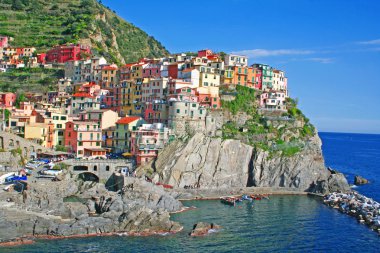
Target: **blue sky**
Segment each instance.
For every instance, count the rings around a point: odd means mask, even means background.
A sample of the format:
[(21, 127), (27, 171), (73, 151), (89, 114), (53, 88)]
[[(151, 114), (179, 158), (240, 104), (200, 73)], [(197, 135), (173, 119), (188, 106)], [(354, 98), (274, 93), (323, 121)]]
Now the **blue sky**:
[(194, 51), (207, 48), (217, 51), (233, 52), (248, 55), (250, 63), (266, 63), (285, 71), (289, 80), (290, 95), (299, 99), (299, 106), (317, 127), (319, 131), (374, 133), (380, 133), (380, 1), (374, 0), (227, 0), (193, 0), (189, 1), (155, 0), (134, 1), (130, 0), (103, 0), (104, 4), (114, 10), (122, 17), (156, 38), (172, 53), (187, 51)]

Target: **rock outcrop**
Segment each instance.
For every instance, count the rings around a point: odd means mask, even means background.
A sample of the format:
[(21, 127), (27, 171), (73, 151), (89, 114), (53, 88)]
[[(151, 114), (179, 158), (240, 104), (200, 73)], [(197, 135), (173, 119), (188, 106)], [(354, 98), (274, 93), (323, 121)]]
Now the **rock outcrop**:
[[(224, 140), (220, 138), (207, 136), (203, 133), (196, 133), (186, 144), (173, 143), (160, 153), (157, 160), (151, 165), (154, 170), (153, 180), (181, 188), (189, 185), (198, 188), (260, 187), (276, 187), (293, 188), (298, 190), (319, 193), (325, 193), (338, 190), (345, 191), (349, 190), (349, 186), (344, 176), (339, 173), (333, 173), (325, 168), (321, 148), (321, 142), (317, 134), (308, 140), (302, 151), (290, 157), (278, 155), (272, 157), (270, 153), (245, 144), (238, 140)], [(145, 169), (141, 168), (140, 173)]]
[(220, 226), (213, 223), (209, 224), (210, 223), (200, 222), (196, 224), (195, 223), (192, 230), (189, 235), (192, 236), (203, 236), (216, 231), (220, 229), (221, 228)]
[(369, 182), (368, 180), (358, 175), (356, 175), (354, 179), (354, 183), (355, 185), (359, 185), (368, 184)]
[(32, 180), (23, 195), (16, 192), (4, 192), (0, 194), (0, 242), (12, 240), (22, 236), (33, 237), (57, 237), (79, 235), (96, 235), (118, 233), (126, 233), (132, 235), (146, 235), (158, 233), (177, 232), (183, 229), (179, 223), (171, 221), (169, 212), (179, 211), (183, 208), (181, 203), (175, 199), (175, 194), (166, 192), (163, 188), (136, 178), (126, 178), (124, 190), (117, 192), (108, 191), (103, 184), (91, 182), (82, 182), (68, 176), (63, 181)]

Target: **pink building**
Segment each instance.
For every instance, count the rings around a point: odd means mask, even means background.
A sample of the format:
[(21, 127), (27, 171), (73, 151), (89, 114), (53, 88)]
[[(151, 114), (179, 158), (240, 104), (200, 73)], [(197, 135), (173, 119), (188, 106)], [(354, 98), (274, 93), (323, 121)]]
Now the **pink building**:
[(137, 165), (145, 164), (151, 161), (156, 158), (159, 150), (163, 148), (169, 141), (170, 134), (169, 129), (162, 124), (143, 124), (138, 130), (132, 131), (130, 144), (131, 150), (131, 154), (135, 156), (136, 158)]
[(0, 48), (8, 47), (8, 37), (6, 36), (0, 36)]
[(152, 63), (147, 63), (149, 64), (143, 65), (143, 69), (142, 76), (144, 78), (150, 78), (152, 77), (157, 78), (161, 77), (161, 70), (160, 65)]
[(144, 114), (144, 120), (149, 123), (162, 123), (167, 124), (168, 122), (168, 113), (167, 102), (165, 101), (156, 101), (152, 102), (149, 102), (145, 103)]
[(77, 157), (83, 157), (89, 154), (89, 152), (85, 153), (85, 149), (88, 151), (94, 151), (96, 156), (101, 156), (105, 155), (105, 149), (104, 152), (101, 149), (102, 138), (101, 140), (102, 131), (97, 122), (77, 121), (70, 121), (66, 123), (65, 132), (65, 145), (71, 152), (75, 153)]
[(16, 94), (10, 92), (6, 92), (4, 93), (0, 93), (0, 107), (12, 108), (11, 107), (15, 105), (16, 99)]

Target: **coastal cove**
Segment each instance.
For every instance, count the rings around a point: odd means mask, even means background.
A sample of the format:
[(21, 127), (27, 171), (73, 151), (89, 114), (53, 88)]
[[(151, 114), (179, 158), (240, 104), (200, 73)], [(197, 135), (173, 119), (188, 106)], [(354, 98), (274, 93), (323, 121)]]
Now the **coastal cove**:
[[(335, 252), (346, 249), (357, 251), (365, 248), (367, 252), (376, 252), (379, 238), (377, 234), (372, 232), (368, 228), (357, 223), (355, 219), (342, 214), (333, 209), (326, 206), (317, 198), (302, 196), (271, 196), (269, 200), (256, 201), (252, 206), (249, 202), (244, 202), (235, 208), (221, 204), (219, 200), (191, 201), (184, 201), (185, 206), (194, 206), (198, 208), (186, 212), (172, 215), (172, 219), (181, 223), (184, 227), (183, 231), (174, 235), (161, 235), (146, 237), (131, 237), (119, 236), (53, 240), (39, 240), (35, 244), (11, 248), (2, 248), (2, 252), (57, 252), (61, 251), (72, 252), (143, 252), (151, 251), (162, 252), (197, 252), (201, 251), (226, 252), (233, 250), (237, 252), (249, 251), (264, 252), (275, 252), (292, 251), (303, 252), (307, 250)], [(200, 221), (213, 222), (222, 226), (222, 230), (204, 237), (193, 238), (188, 235), (192, 228), (193, 224)]]
[[(264, 252), (281, 252), (288, 251), (303, 252), (307, 250), (328, 252), (365, 250), (367, 252), (378, 252), (379, 236), (364, 225), (359, 224), (355, 219), (324, 205), (321, 199), (317, 197), (297, 195), (272, 195), (269, 200), (255, 201), (253, 205), (248, 202), (244, 202), (235, 207), (224, 205), (217, 200), (183, 201), (184, 205), (189, 207), (194, 206), (198, 208), (186, 212), (171, 214), (171, 219), (181, 223), (185, 229), (174, 235), (159, 235), (147, 237), (139, 237), (113, 236), (52, 240), (38, 240), (32, 245), (27, 245), (9, 248), (1, 248), (1, 252), (56, 252), (60, 251), (71, 252), (144, 252), (148, 251), (167, 252), (196, 252), (200, 251), (227, 252), (233, 250), (237, 252), (249, 251)], [(323, 151), (327, 166), (337, 168), (345, 174), (351, 183), (353, 175), (359, 174), (368, 178), (372, 183), (354, 189), (378, 201), (376, 177), (379, 173), (376, 168), (376, 155), (380, 148), (372, 143), (380, 139), (379, 135), (367, 135), (322, 133)], [(194, 224), (201, 221), (218, 224), (222, 227), (221, 231), (204, 237), (193, 238), (188, 235)], [(370, 145), (373, 149), (369, 157), (364, 155)]]

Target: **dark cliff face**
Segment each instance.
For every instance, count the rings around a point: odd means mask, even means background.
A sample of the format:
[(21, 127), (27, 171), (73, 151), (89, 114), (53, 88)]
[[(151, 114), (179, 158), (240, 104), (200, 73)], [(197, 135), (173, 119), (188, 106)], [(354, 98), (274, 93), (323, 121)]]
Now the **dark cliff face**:
[(182, 188), (187, 185), (198, 186), (202, 188), (254, 187), (268, 187), (290, 189), (305, 192), (325, 193), (335, 190), (349, 191), (348, 183), (342, 174), (333, 174), (325, 168), (321, 148), (321, 142), (317, 135), (310, 139), (302, 151), (290, 157), (270, 155), (268, 152), (256, 149), (237, 140), (224, 140), (206, 136), (200, 132), (191, 138), (189, 142), (180, 147), (175, 144), (166, 148), (159, 156), (155, 164), (156, 171), (153, 175), (153, 179)]

